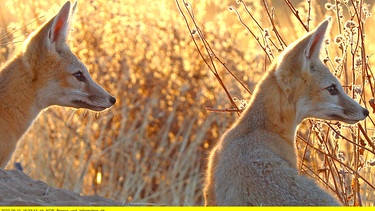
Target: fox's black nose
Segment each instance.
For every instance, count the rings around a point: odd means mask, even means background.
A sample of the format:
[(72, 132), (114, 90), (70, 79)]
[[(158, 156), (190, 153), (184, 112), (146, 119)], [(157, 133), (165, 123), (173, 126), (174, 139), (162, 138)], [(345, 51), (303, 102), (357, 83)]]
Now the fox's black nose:
[(367, 109), (363, 109), (363, 114), (367, 117), (369, 115), (369, 111)]
[(112, 105), (116, 103), (116, 98), (115, 98), (111, 96), (109, 100), (110, 102), (111, 104), (112, 102)]

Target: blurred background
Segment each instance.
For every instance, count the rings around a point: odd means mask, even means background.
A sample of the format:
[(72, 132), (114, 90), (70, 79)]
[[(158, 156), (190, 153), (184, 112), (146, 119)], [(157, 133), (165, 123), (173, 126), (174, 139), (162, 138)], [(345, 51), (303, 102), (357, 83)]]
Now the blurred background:
[[(72, 50), (86, 65), (93, 78), (111, 94), (117, 98), (117, 103), (111, 108), (101, 113), (53, 106), (42, 113), (21, 141), (6, 169), (13, 169), (13, 163), (19, 162), (30, 177), (43, 181), (53, 187), (67, 189), (86, 195), (95, 194), (127, 203), (165, 205), (203, 205), (202, 185), (207, 156), (212, 147), (239, 115), (235, 112), (209, 112), (207, 108), (218, 110), (232, 108), (227, 96), (199, 54), (175, 1), (167, 0), (93, 0), (78, 2), (78, 7), (73, 19), (68, 43)], [(371, 31), (374, 21), (371, 16), (373, 1), (310, 1), (290, 1), (304, 22), (310, 17), (309, 29), (313, 29), (318, 23), (328, 16), (334, 17), (329, 45), (323, 55), (329, 67), (342, 82), (348, 94), (370, 110), (371, 117), (362, 122), (361, 126), (315, 120), (305, 120), (299, 129), (296, 146), (301, 160), (300, 171), (327, 185), (346, 205), (374, 205), (375, 197), (374, 190), (375, 156), (372, 111), (369, 100), (373, 98), (373, 76), (371, 70), (373, 60), (375, 33)], [(287, 45), (307, 32), (284, 1), (259, 0), (246, 2), (248, 10), (257, 22), (253, 22), (240, 1), (191, 0), (191, 4), (197, 23), (216, 54), (235, 75), (252, 91), (267, 67), (285, 46), (266, 44), (277, 40), (274, 33), (265, 36), (265, 30), (278, 32)], [(4, 64), (20, 47), (30, 33), (58, 12), (66, 0), (0, 0), (0, 65)], [(223, 82), (241, 109), (252, 96), (232, 78), (223, 67), (219, 67)], [(227, 8), (231, 6), (237, 10), (248, 26), (259, 36), (267, 51), (262, 50), (258, 43), (238, 20), (236, 13)], [(356, 23), (357, 32), (345, 33), (347, 20)], [(273, 24), (268, 19), (266, 7), (272, 12)], [(333, 39), (341, 35), (345, 38), (341, 43)], [(364, 15), (360, 17), (353, 15), (356, 11)]]

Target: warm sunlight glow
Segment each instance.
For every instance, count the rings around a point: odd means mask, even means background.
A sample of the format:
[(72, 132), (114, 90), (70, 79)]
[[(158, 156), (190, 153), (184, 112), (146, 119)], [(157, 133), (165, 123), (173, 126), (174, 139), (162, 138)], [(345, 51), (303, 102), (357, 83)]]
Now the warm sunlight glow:
[(102, 181), (102, 173), (101, 172), (97, 172), (96, 179), (96, 184), (100, 185)]
[[(350, 125), (335, 121), (307, 120), (300, 125), (295, 146), (296, 153), (299, 157), (298, 170), (338, 195), (346, 205), (352, 205), (361, 201), (363, 205), (375, 206), (375, 127), (373, 111), (375, 90), (374, 81), (375, 19), (370, 15), (374, 7), (361, 1), (330, 0), (316, 1), (246, 0), (248, 12), (239, 0), (188, 0), (196, 22), (212, 50), (207, 52), (191, 19), (185, 22), (174, 0), (79, 0), (76, 12), (73, 16), (67, 42), (71, 50), (86, 66), (93, 80), (117, 98), (116, 104), (101, 112), (55, 106), (43, 111), (24, 135), (6, 168), (13, 169), (13, 163), (21, 163), (25, 173), (33, 179), (42, 181), (51, 186), (77, 191), (82, 195), (101, 195), (115, 200), (139, 203), (154, 203), (158, 205), (203, 205), (202, 186), (209, 153), (222, 136), (239, 117), (240, 113), (235, 107), (241, 110), (247, 107), (255, 87), (271, 64), (290, 43), (318, 25), (325, 18), (331, 15), (333, 22), (330, 33), (325, 37), (331, 41), (320, 55), (333, 74), (338, 77), (348, 95), (370, 111), (370, 116), (358, 124)], [(0, 65), (2, 66), (22, 49), (23, 43), (31, 33), (56, 14), (67, 0), (0, 0)], [(195, 45), (186, 24), (194, 31)], [(240, 24), (236, 10), (248, 28)], [(289, 8), (284, 2), (298, 2)], [(222, 63), (239, 79), (234, 78), (224, 67)], [(220, 59), (209, 60), (213, 53)], [(60, 73), (58, 77), (67, 77), (72, 75)], [(216, 69), (211, 71), (208, 65), (215, 65)], [(298, 11), (299, 19), (293, 12)]]

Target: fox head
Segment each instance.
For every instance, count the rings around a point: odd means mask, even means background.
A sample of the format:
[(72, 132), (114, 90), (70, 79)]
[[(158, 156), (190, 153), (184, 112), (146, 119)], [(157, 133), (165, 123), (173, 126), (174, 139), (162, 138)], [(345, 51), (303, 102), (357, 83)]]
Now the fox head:
[(31, 88), (35, 90), (37, 104), (40, 110), (52, 105), (57, 105), (78, 108), (86, 108), (96, 111), (100, 111), (110, 107), (116, 102), (116, 99), (113, 97), (99, 85), (93, 81), (86, 67), (71, 51), (66, 43), (66, 39), (69, 31), (69, 20), (76, 7), (76, 2), (71, 10), (70, 1), (67, 1), (56, 16), (51, 19), (29, 36), (28, 41), (25, 45), (24, 55), (26, 60), (26, 64), (31, 71), (33, 84)]
[(352, 124), (364, 119), (368, 116), (369, 112), (345, 93), (338, 80), (321, 61), (319, 57), (320, 51), (330, 19), (324, 21), (315, 29), (288, 47), (281, 56), (276, 65), (275, 75), (279, 86), (287, 97), (289, 102), (291, 102), (295, 105), (297, 122), (301, 122), (305, 118), (311, 117), (329, 120), (338, 120), (343, 122)]

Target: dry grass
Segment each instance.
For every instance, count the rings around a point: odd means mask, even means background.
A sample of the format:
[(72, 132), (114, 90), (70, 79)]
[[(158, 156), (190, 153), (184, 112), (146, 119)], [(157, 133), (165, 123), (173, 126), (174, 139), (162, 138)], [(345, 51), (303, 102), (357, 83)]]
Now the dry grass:
[[(87, 66), (94, 79), (119, 100), (114, 107), (102, 113), (54, 107), (43, 112), (23, 139), (8, 168), (12, 168), (12, 162), (21, 162), (25, 172), (35, 179), (42, 180), (55, 187), (73, 190), (85, 194), (97, 194), (121, 201), (135, 203), (151, 203), (161, 205), (202, 205), (201, 185), (207, 153), (212, 145), (237, 117), (236, 113), (214, 113), (206, 111), (207, 107), (217, 109), (231, 109), (235, 107), (228, 99), (216, 77), (208, 69), (195, 47), (174, 1), (166, 0), (156, 1), (115, 0), (109, 1), (99, 0), (95, 1), (80, 1), (73, 23), (70, 44), (73, 51)], [(253, 1), (248, 7), (257, 22), (253, 22), (242, 6), (234, 1), (217, 2), (212, 0), (192, 2), (197, 22), (218, 58), (251, 90), (271, 60), (275, 58), (283, 47), (272, 32), (273, 26), (287, 45), (306, 32), (298, 18), (280, 1), (274, 1), (268, 4), (269, 11), (275, 13), (273, 25), (266, 15), (263, 1)], [(297, 144), (300, 156), (305, 158), (300, 170), (326, 183), (337, 193), (346, 205), (374, 205), (374, 154), (373, 114), (363, 122), (352, 126), (339, 123), (314, 120), (305, 121), (299, 130)], [(314, 3), (309, 14), (309, 4), (305, 2), (292, 6), (300, 11), (300, 18), (304, 24), (307, 17), (323, 17), (328, 14), (336, 18), (331, 38), (341, 33), (345, 37), (342, 47), (332, 41), (328, 48), (327, 63), (347, 88), (348, 94), (371, 110), (369, 100), (373, 98), (374, 84), (371, 68), (373, 47), (370, 40), (371, 19), (360, 18), (353, 12), (362, 10), (364, 3), (353, 7), (350, 1), (340, 9), (345, 13), (341, 19), (336, 10), (328, 10)], [(40, 1), (5, 0), (7, 11), (1, 11), (2, 19), (0, 30), (0, 63), (4, 63), (29, 33), (58, 11), (64, 0), (56, 0), (54, 4)], [(250, 95), (227, 71), (219, 65), (217, 71), (230, 96), (240, 99), (232, 101), (240, 107), (246, 104), (242, 99), (249, 99)], [(236, 14), (227, 9), (232, 4), (255, 35), (259, 36), (265, 52), (260, 48), (258, 43), (237, 19)], [(355, 34), (346, 33), (343, 27), (348, 20), (356, 22), (355, 29), (362, 28)], [(307, 28), (312, 28), (322, 19), (318, 18), (312, 20)], [(269, 37), (264, 36), (266, 27), (271, 32)], [(349, 10), (355, 15), (350, 18)], [(363, 25), (357, 25), (363, 19)]]

